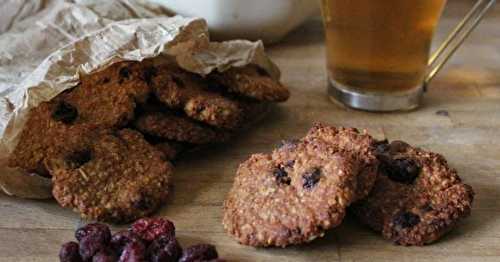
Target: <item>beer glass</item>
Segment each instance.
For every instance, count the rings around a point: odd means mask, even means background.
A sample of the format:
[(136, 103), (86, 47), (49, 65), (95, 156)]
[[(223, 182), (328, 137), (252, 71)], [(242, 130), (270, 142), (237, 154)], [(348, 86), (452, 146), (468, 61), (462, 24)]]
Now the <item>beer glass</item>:
[(418, 107), (428, 84), (480, 21), (486, 12), (495, 4), (495, 0), (479, 0), (435, 53), (431, 56), (430, 51), (433, 35), (447, 0), (321, 0), (323, 18), (325, 29), (329, 97), (353, 108), (371, 111), (385, 111), (410, 110)]

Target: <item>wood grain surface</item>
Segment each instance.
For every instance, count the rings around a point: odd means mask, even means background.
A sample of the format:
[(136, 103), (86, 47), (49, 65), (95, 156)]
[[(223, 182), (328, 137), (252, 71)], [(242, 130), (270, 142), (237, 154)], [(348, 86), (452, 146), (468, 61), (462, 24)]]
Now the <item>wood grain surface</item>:
[[(185, 246), (192, 243), (205, 242), (217, 245), (220, 255), (230, 261), (384, 261), (388, 260), (407, 261), (500, 261), (500, 27), (500, 6), (497, 6), (446, 67), (433, 83), (421, 108), (412, 112), (383, 114), (355, 111), (334, 105), (327, 99), (326, 88), (323, 34), (320, 18), (314, 18), (290, 35), (281, 43), (268, 48), (269, 53), (283, 71), (282, 81), (292, 90), (292, 99), (277, 108), (256, 127), (243, 134), (234, 142), (194, 154), (178, 163), (174, 179), (173, 194), (159, 214), (175, 221), (180, 242)], [(401, 139), (418, 146), (444, 154), (466, 182), (473, 186), (477, 194), (472, 214), (462, 225), (437, 243), (424, 247), (407, 247), (395, 246), (367, 228), (360, 225), (351, 217), (347, 217), (341, 226), (331, 231), (323, 238), (306, 245), (282, 249), (256, 249), (239, 245), (224, 233), (221, 223), (221, 205), (232, 183), (237, 166), (252, 153), (269, 151), (282, 139), (302, 136), (315, 120), (337, 125), (366, 128), (378, 138)], [(0, 195), (0, 261), (58, 261), (57, 254), (62, 243), (73, 239), (74, 230), (81, 222), (76, 214), (60, 207), (53, 201), (31, 201)], [(439, 29), (437, 41), (444, 38), (445, 34), (456, 23), (473, 1), (451, 1)], [(435, 114), (440, 110), (447, 110), (448, 115)]]

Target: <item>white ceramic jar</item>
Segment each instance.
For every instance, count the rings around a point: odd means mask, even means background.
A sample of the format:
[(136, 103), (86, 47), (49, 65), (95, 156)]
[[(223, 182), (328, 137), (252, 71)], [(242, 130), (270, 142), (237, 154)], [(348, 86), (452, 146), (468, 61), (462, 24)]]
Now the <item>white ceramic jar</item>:
[(278, 41), (293, 29), (299, 25), (312, 15), (317, 13), (319, 9), (319, 1), (313, 0), (150, 0), (164, 6), (172, 12), (186, 16), (191, 16), (202, 17), (206, 19), (210, 28), (211, 36), (215, 39), (222, 40), (240, 38), (254, 40), (262, 39), (265, 43), (270, 43)]

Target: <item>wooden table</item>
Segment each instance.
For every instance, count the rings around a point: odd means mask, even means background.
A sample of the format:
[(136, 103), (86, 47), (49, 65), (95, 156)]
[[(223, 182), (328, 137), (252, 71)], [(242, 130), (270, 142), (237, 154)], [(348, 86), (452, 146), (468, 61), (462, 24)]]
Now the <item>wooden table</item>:
[[(257, 127), (240, 136), (237, 141), (190, 157), (179, 163), (175, 174), (173, 194), (161, 213), (175, 222), (180, 241), (185, 247), (191, 243), (206, 242), (216, 244), (222, 257), (232, 261), (370, 261), (381, 260), (500, 261), (500, 29), (500, 7), (498, 5), (434, 82), (421, 109), (408, 113), (377, 114), (350, 110), (332, 104), (325, 95), (324, 46), (320, 19), (315, 18), (293, 33), (282, 43), (269, 48), (269, 53), (283, 70), (283, 81), (293, 90), (291, 99), (276, 110)], [(401, 139), (422, 147), (444, 154), (466, 182), (472, 185), (477, 193), (472, 216), (438, 243), (424, 247), (402, 247), (393, 245), (349, 217), (341, 226), (328, 233), (324, 238), (306, 245), (284, 249), (256, 249), (239, 245), (224, 233), (221, 223), (221, 204), (231, 185), (237, 166), (252, 153), (268, 151), (282, 139), (302, 136), (315, 120), (337, 125), (366, 128), (378, 138)], [(31, 201), (0, 195), (0, 261), (57, 261), (58, 249), (63, 242), (72, 240), (75, 227), (80, 223), (78, 215), (60, 207), (53, 201)], [(473, 1), (453, 1), (447, 10), (438, 34), (440, 40)], [(448, 110), (449, 116), (435, 114), (440, 110)]]

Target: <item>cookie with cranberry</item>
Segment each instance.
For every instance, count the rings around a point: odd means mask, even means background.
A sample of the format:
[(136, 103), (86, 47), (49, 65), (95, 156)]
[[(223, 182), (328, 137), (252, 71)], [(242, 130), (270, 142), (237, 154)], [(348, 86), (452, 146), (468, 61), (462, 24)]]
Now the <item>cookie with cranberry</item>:
[(359, 166), (355, 156), (338, 152), (337, 148), (323, 141), (311, 141), (303, 140), (283, 146), (270, 154), (255, 154), (239, 166), (234, 183), (224, 203), (223, 222), (225, 230), (242, 244), (253, 246), (278, 246), (283, 247), (294, 244), (306, 243), (324, 235), (325, 231), (339, 225), (344, 217), (346, 207), (357, 198)]
[(112, 65), (103, 70), (87, 75), (81, 77), (80, 85), (64, 95), (63, 100), (78, 111), (78, 121), (83, 122), (92, 122), (104, 127), (121, 127), (127, 124), (134, 116), (134, 112), (137, 103), (146, 101), (151, 92), (148, 82), (155, 71), (155, 67), (148, 61), (141, 62), (120, 62)]
[(358, 191), (356, 195), (361, 199), (367, 196), (371, 189), (376, 179), (379, 162), (373, 149), (377, 146), (377, 141), (365, 131), (360, 131), (355, 128), (333, 127), (320, 123), (316, 123), (309, 131), (304, 140), (311, 141), (315, 141), (320, 140), (335, 146), (339, 152), (354, 155), (359, 160), (361, 173), (358, 180), (360, 183), (358, 187)]
[(169, 178), (172, 171), (172, 165), (162, 159), (163, 154), (146, 142), (141, 134), (133, 130), (126, 129), (115, 132), (104, 132), (97, 135), (86, 145), (75, 148), (71, 151), (66, 151), (45, 160), (48, 168), (53, 177), (53, 195), (61, 206), (72, 208), (81, 214), (84, 218), (122, 223), (146, 216), (152, 213), (165, 201), (168, 194)]
[(228, 129), (235, 129), (239, 127), (244, 116), (243, 111), (239, 103), (234, 99), (225, 96), (215, 90), (211, 90), (207, 82), (197, 75), (183, 70), (173, 65), (162, 65), (158, 67), (157, 74), (153, 77), (151, 82), (157, 98), (169, 107), (173, 109), (183, 110), (188, 117), (208, 124), (216, 127)]
[(464, 218), (470, 215), (474, 193), (470, 186), (463, 183), (455, 170), (450, 167), (443, 156), (414, 147), (400, 141), (394, 141), (390, 143), (383, 141), (378, 144), (377, 154), (380, 161), (379, 174), (372, 191), (367, 198), (356, 203), (352, 207), (353, 213), (364, 223), (376, 231), (381, 232), (383, 237), (401, 245), (422, 245), (429, 244), (437, 240), (453, 228)]
[(289, 98), (290, 94), (289, 90), (278, 81), (272, 78), (265, 70), (253, 65), (249, 65), (244, 67), (233, 67), (221, 73), (219, 72), (215, 72), (209, 75), (209, 78), (230, 92), (259, 100), (259, 101), (278, 102), (284, 102)]
[(202, 124), (184, 116), (179, 116), (167, 111), (162, 112), (151, 112), (145, 113), (138, 117), (135, 122), (135, 127), (141, 132), (153, 136), (165, 139), (196, 144), (204, 144), (222, 142), (227, 141), (231, 135), (227, 132), (222, 130), (218, 130)]
[(88, 75), (82, 76), (80, 84), (74, 88), (60, 94), (50, 101), (42, 103), (30, 111), (27, 122), (20, 136), (19, 142), (9, 160), (9, 167), (19, 167), (28, 171), (46, 175), (47, 171), (43, 165), (43, 161), (51, 149), (57, 151), (81, 143), (87, 135), (97, 130), (120, 127), (126, 124), (133, 118), (136, 102), (144, 101), (150, 92), (146, 79), (150, 66), (148, 62), (120, 62), (112, 65), (102, 71)]
[(29, 114), (28, 119), (20, 135), (19, 141), (16, 146), (8, 161), (8, 166), (21, 168), (29, 172), (33, 172), (42, 175), (49, 175), (44, 165), (44, 160), (50, 151), (58, 151), (71, 148), (84, 143), (88, 138), (99, 126), (94, 123), (82, 123), (78, 121), (78, 111), (72, 105), (68, 104), (58, 97), (49, 102), (43, 102), (38, 106), (32, 109)]

